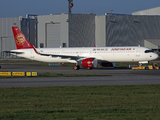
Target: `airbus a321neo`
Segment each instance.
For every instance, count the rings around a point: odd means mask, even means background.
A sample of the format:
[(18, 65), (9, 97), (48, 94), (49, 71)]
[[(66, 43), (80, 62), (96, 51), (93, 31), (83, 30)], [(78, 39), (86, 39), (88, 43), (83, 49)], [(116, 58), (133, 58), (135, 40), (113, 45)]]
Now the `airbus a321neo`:
[(83, 47), (63, 48), (36, 48), (28, 41), (24, 35), (19, 29), (18, 27), (14, 26), (12, 28), (14, 36), (17, 49), (15, 50), (11, 50), (10, 52), (15, 55), (29, 59), (37, 61), (39, 61), (51, 63), (63, 63), (67, 62), (72, 63), (76, 63), (76, 66), (74, 66), (74, 69), (77, 70), (81, 67), (83, 67), (89, 69), (93, 69), (91, 68), (97, 67), (97, 63), (98, 63), (102, 66), (107, 67), (115, 66), (117, 61), (118, 62), (138, 62), (142, 64), (143, 63), (148, 63), (148, 61), (154, 60), (158, 58), (158, 54), (154, 53), (151, 49), (144, 47), (136, 46), (106, 47)]

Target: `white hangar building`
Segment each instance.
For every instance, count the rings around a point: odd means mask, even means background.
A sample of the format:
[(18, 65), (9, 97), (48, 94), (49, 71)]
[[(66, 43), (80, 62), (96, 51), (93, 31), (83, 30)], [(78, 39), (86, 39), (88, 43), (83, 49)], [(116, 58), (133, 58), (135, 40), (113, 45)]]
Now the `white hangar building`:
[[(26, 18), (19, 17), (11, 18), (0, 18), (0, 58), (13, 57), (8, 55), (7, 51), (12, 49), (16, 49), (12, 31), (11, 26), (18, 26), (22, 31), (28, 40), (36, 47), (46, 48), (53, 47), (51, 48), (58, 47), (93, 47), (95, 43), (97, 47), (103, 46), (101, 47), (108, 46), (135, 46), (139, 45), (148, 47), (156, 50), (160, 49), (160, 43), (159, 45), (160, 35), (160, 22), (159, 7), (155, 8), (146, 10), (152, 11), (153, 15), (147, 14), (138, 14), (138, 12), (133, 13), (133, 15), (109, 14), (98, 16), (94, 14), (70, 14), (48, 15), (27, 15)], [(138, 11), (141, 12), (143, 11)]]
[[(133, 12), (132, 15), (137, 15), (152, 16), (160, 16), (160, 6), (158, 7), (152, 8), (144, 10)], [(144, 46), (149, 47), (152, 49), (156, 49), (158, 47), (160, 53), (160, 38), (157, 39), (146, 39), (144, 42)], [(155, 29), (157, 28), (156, 26)], [(152, 22), (154, 22), (153, 20)]]
[(132, 15), (160, 15), (160, 6), (158, 7), (152, 8), (144, 10), (133, 12)]
[(38, 39), (38, 47), (80, 47), (85, 47), (94, 46), (95, 42), (95, 14), (62, 14), (60, 15), (45, 15), (39, 16), (37, 17), (38, 23), (37, 25), (38, 29), (37, 33)]

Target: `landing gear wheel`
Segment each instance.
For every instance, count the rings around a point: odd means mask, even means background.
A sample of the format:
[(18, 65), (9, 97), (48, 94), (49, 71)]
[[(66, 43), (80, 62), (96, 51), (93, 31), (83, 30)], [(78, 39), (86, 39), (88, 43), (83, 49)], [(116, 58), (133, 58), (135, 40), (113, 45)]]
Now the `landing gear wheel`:
[(145, 67), (145, 70), (149, 70), (149, 68), (147, 67)]
[(74, 70), (79, 70), (80, 67), (77, 65), (78, 66), (74, 66)]
[(90, 70), (93, 68), (89, 67), (86, 69)]

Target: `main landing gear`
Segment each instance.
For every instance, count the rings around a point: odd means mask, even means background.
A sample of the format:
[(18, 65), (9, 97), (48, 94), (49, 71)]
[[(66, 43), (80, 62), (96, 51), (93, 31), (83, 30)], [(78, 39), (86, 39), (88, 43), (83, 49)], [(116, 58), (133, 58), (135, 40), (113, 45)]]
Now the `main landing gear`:
[(77, 64), (75, 67), (74, 65), (74, 70), (79, 70), (80, 68), (79, 64), (78, 66)]
[[(75, 65), (73, 69), (75, 70), (79, 70), (80, 68), (79, 64), (78, 66), (77, 64), (76, 67)], [(93, 69), (91, 67), (87, 67), (88, 71), (89, 70)]]
[(89, 70), (93, 69), (91, 67), (87, 67), (88, 71)]

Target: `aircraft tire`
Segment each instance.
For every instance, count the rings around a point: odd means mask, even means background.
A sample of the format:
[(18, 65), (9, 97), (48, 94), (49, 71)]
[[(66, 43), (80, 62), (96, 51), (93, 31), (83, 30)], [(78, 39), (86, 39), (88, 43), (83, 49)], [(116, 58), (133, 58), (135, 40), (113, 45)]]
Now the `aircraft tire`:
[(74, 70), (79, 70), (80, 68), (78, 65), (76, 66), (74, 66)]
[(149, 70), (149, 68), (147, 67), (145, 67), (145, 70)]
[(86, 69), (90, 70), (93, 68), (89, 67)]

